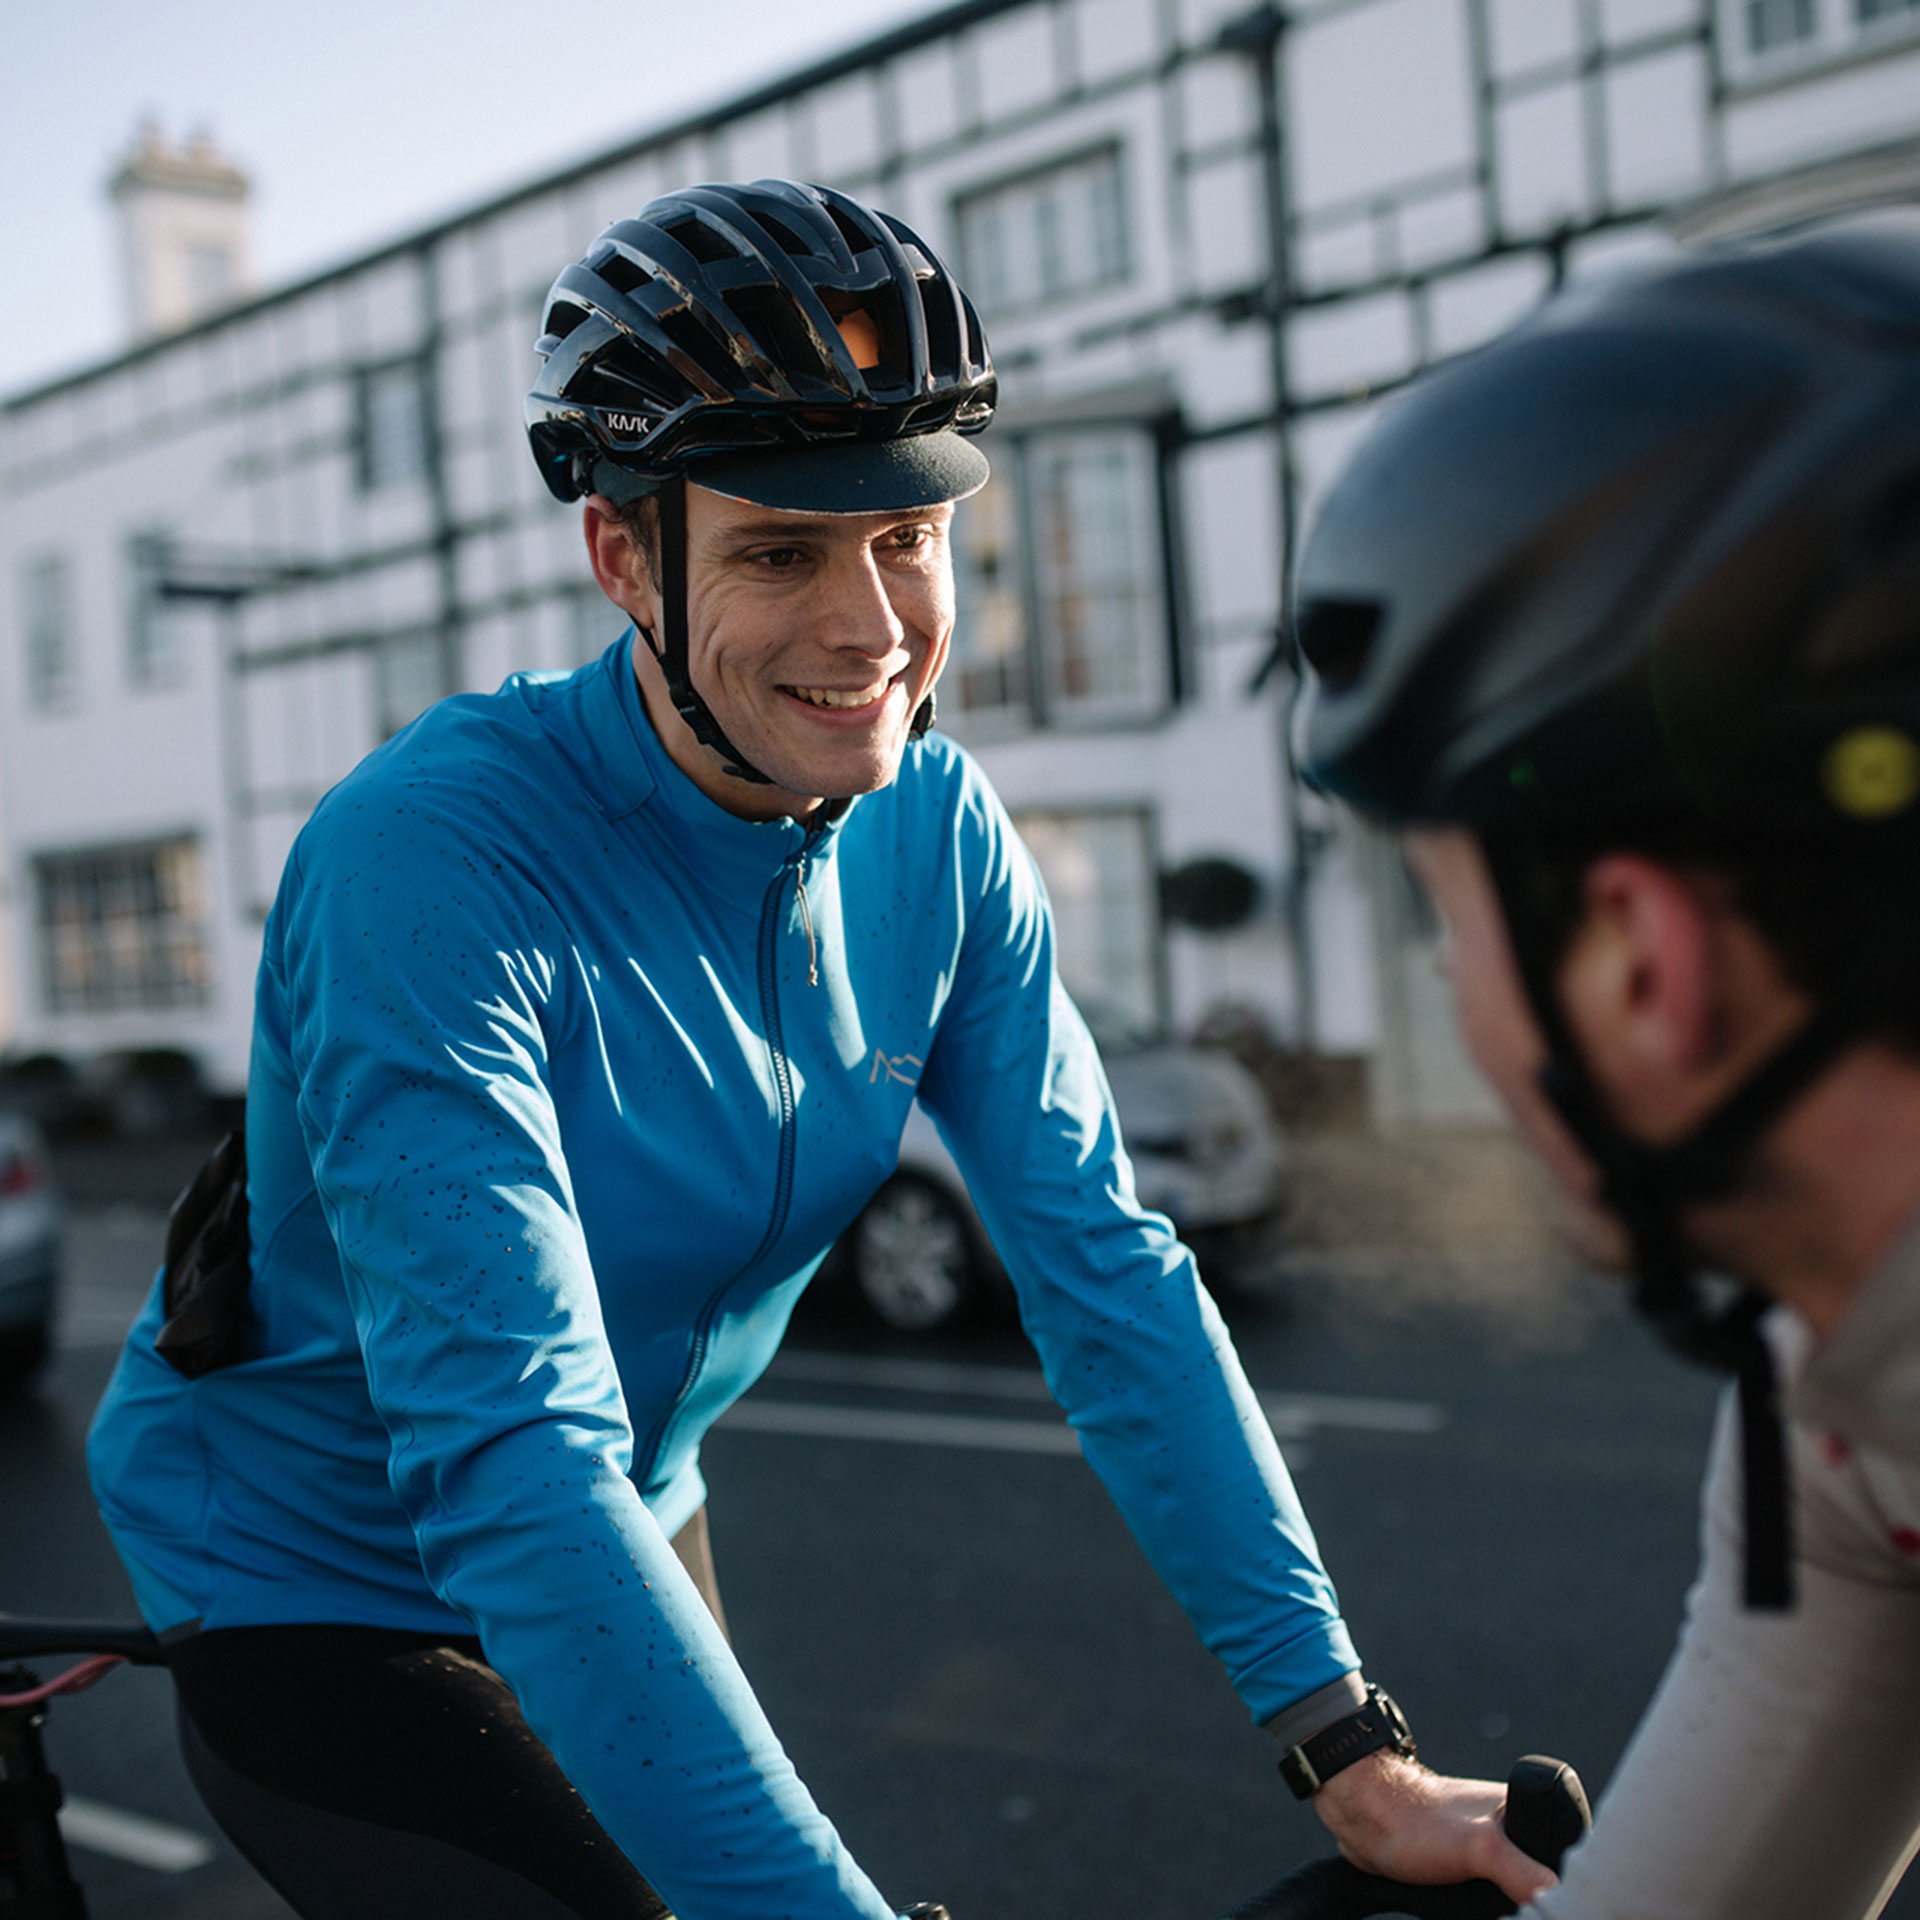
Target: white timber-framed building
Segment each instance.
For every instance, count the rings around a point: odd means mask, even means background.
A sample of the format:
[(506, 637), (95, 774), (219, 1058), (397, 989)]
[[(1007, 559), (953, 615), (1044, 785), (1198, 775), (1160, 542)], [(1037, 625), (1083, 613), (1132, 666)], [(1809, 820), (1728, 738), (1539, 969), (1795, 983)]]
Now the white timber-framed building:
[[(941, 721), (979, 753), (1047, 870), (1075, 986), (1176, 1028), (1250, 1015), (1302, 1049), (1373, 1055), (1382, 1110), (1413, 1116), (1479, 1112), (1440, 1015), (1419, 911), (1390, 853), (1292, 787), (1284, 734), (1290, 676), (1275, 643), (1295, 530), (1385, 394), (1509, 324), (1556, 284), (1686, 242), (1866, 202), (1920, 198), (1920, 0), (1183, 0), (968, 0), (307, 279), (239, 299), (219, 277), (215, 215), (145, 225), (200, 249), (182, 277), (227, 303), (0, 404), (0, 813), (8, 1051), (78, 1058), (174, 1048), (226, 1091), (242, 1084), (259, 928), (290, 838), (325, 787), (432, 698), (594, 655), (622, 624), (591, 588), (574, 511), (550, 501), (525, 450), (520, 413), (544, 289), (603, 225), (674, 185), (777, 174), (832, 182), (899, 214), (947, 256), (980, 305), (1004, 384), (992, 488), (962, 512), (962, 620)], [(1168, 918), (1161, 880), (1203, 859), (1256, 880), (1252, 910), (1225, 928)]]

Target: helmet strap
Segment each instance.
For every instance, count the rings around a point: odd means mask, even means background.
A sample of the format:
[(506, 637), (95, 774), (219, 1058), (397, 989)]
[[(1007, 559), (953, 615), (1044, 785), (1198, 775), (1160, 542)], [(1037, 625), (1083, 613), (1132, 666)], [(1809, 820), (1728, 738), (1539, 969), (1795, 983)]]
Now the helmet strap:
[(1620, 1217), (1630, 1237), (1636, 1273), (1634, 1304), (1672, 1350), (1695, 1363), (1734, 1373), (1740, 1395), (1745, 1515), (1747, 1606), (1780, 1611), (1793, 1605), (1787, 1460), (1772, 1352), (1759, 1326), (1771, 1302), (1751, 1286), (1714, 1294), (1682, 1226), (1682, 1209), (1722, 1196), (1739, 1184), (1769, 1128), (1860, 1031), (1860, 1019), (1830, 1006), (1813, 1015), (1684, 1138), (1658, 1147), (1629, 1137), (1610, 1118), (1554, 990), (1559, 945), (1532, 901), (1523, 850), (1510, 843), (1483, 839), (1522, 983), (1548, 1052), (1538, 1076), (1541, 1089), (1602, 1176), (1601, 1199)]
[(919, 740), (935, 727), (937, 715), (935, 692), (930, 688), (916, 711), (909, 728), (909, 739)]
[(663, 672), (672, 704), (700, 744), (720, 754), (726, 774), (750, 783), (775, 784), (732, 745), (713, 712), (691, 683), (688, 602), (688, 546), (684, 477), (674, 475), (657, 491), (662, 632), (658, 639), (644, 629), (640, 629)]

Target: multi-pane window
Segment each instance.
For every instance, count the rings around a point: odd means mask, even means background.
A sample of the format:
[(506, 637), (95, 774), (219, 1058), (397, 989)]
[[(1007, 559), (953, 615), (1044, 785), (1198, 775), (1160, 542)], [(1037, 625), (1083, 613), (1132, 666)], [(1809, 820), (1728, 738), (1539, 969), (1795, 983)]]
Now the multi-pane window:
[(23, 620), (27, 698), (31, 706), (44, 711), (59, 711), (71, 705), (78, 686), (71, 620), (69, 572), (63, 555), (45, 554), (28, 561), (22, 576)]
[(447, 693), (444, 650), (438, 633), (418, 632), (384, 638), (374, 652), (376, 723), (383, 739), (392, 735)]
[(161, 590), (175, 558), (172, 536), (154, 529), (133, 534), (128, 543), (128, 678), (138, 687), (161, 687), (177, 681), (182, 664), (178, 607)]
[(1169, 654), (1162, 577), (1155, 450), (1146, 435), (1136, 432), (1087, 433), (1036, 440), (1029, 449), (1029, 486), (1035, 512), (1037, 580), (1048, 710), (1058, 717), (1090, 720), (1139, 717), (1158, 712), (1167, 702)]
[(1129, 270), (1126, 206), (1120, 149), (1110, 145), (959, 197), (954, 207), (968, 289), (982, 314), (1006, 314), (1125, 280)]
[(364, 492), (415, 482), (428, 472), (431, 428), (426, 387), (426, 364), (414, 358), (360, 371), (357, 382), (358, 478)]
[(1842, 56), (1870, 37), (1875, 42), (1920, 32), (1920, 0), (1723, 0), (1726, 41), (1735, 73), (1748, 66), (1772, 70), (1778, 65)]
[(210, 975), (203, 865), (197, 840), (185, 836), (151, 843), (40, 857), (36, 862), (44, 988), (48, 1010), (59, 1013), (196, 1006), (206, 1000)]
[(940, 689), (941, 698), (957, 711), (977, 714), (1006, 713), (1024, 718), (1029, 710), (1028, 635), (1029, 630), (1025, 551), (1021, 536), (1017, 449), (999, 454), (995, 473), (984, 488), (958, 510), (954, 531), (956, 584), (959, 605), (951, 656)]
[(1064, 725), (1116, 724), (1151, 719), (1165, 710), (1172, 696), (1172, 636), (1166, 581), (1158, 447), (1147, 428), (1127, 425), (1083, 428), (998, 440), (990, 485), (962, 508), (956, 523), (956, 570), (960, 602), (953, 654), (941, 692), (958, 713)]
[(1099, 1027), (1103, 1015), (1132, 1027), (1157, 1028), (1161, 1022), (1157, 891), (1151, 818), (1142, 810), (1120, 809), (1107, 811), (1035, 812), (1018, 814), (1016, 824), (1041, 870), (1053, 909), (1059, 970), (1068, 990)]
[(1754, 53), (1764, 53), (1810, 39), (1816, 31), (1815, 0), (1744, 0), (1748, 46)]

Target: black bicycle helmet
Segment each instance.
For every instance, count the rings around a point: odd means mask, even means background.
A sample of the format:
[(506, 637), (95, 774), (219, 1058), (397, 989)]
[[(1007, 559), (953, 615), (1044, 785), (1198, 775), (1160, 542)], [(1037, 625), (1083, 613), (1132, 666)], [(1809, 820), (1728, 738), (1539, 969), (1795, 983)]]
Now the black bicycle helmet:
[[(688, 679), (685, 626), (683, 480), (775, 509), (836, 513), (902, 510), (963, 498), (986, 481), (987, 461), (968, 441), (992, 420), (998, 385), (973, 306), (931, 248), (903, 223), (832, 189), (782, 180), (694, 186), (662, 197), (601, 233), (583, 260), (560, 273), (546, 300), (540, 374), (525, 406), (529, 438), (546, 486), (562, 501), (597, 492), (617, 504), (660, 495), (666, 633), (647, 636), (666, 673), (676, 708), (742, 779), (763, 779), (731, 746)], [(930, 703), (916, 719), (916, 732), (932, 722)]]
[(1554, 838), (1675, 820), (1894, 871), (1920, 848), (1920, 215), (1888, 212), (1824, 224), (1564, 294), (1488, 348), (1417, 387), (1388, 412), (1326, 499), (1298, 566), (1294, 637), (1309, 672), (1295, 726), (1307, 778), (1385, 822), (1466, 825), (1485, 846), (1522, 976), (1550, 1051), (1544, 1087), (1591, 1156), (1635, 1241), (1640, 1303), (1679, 1349), (1740, 1371), (1749, 1437), (1749, 1597), (1779, 1605), (1786, 1575), (1783, 1473), (1757, 1298), (1710, 1299), (1679, 1225), (1683, 1207), (1731, 1188), (1769, 1125), (1831, 1059), (1881, 1017), (1892, 954), (1865, 954), (1809, 1022), (1686, 1140), (1656, 1150), (1621, 1135), (1597, 1098), (1552, 987), (1557, 945), (1529, 885), (1528, 850)]

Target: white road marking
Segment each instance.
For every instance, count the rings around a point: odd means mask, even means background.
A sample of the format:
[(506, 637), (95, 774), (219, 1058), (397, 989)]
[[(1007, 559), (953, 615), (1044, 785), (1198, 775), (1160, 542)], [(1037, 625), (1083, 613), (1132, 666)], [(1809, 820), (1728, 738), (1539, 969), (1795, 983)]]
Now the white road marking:
[[(1051, 1397), (1038, 1370), (1017, 1367), (798, 1350), (779, 1353), (767, 1374), (776, 1381), (1010, 1400), (1051, 1405)], [(1257, 1395), (1278, 1438), (1303, 1438), (1322, 1428), (1424, 1435), (1439, 1431), (1448, 1423), (1445, 1409), (1431, 1402), (1340, 1395), (1263, 1391)]]
[(914, 1392), (929, 1392), (1054, 1404), (1039, 1371), (1031, 1368), (970, 1364), (962, 1362), (835, 1353), (813, 1350), (791, 1350), (778, 1353), (767, 1372), (772, 1380)]
[[(1077, 1434), (1063, 1420), (1047, 1421), (876, 1408), (859, 1408), (816, 1402), (782, 1402), (753, 1395), (735, 1405), (717, 1424), (723, 1428), (796, 1437), (872, 1441), (1077, 1458), (1081, 1451)], [(1293, 1439), (1281, 1441), (1283, 1459), (1297, 1472), (1309, 1463), (1310, 1451)]]
[(1257, 1395), (1277, 1436), (1284, 1438), (1328, 1428), (1423, 1435), (1438, 1432), (1448, 1423), (1445, 1409), (1435, 1403), (1364, 1397), (1262, 1391)]
[(1077, 1436), (1063, 1421), (1028, 1421), (991, 1417), (779, 1401), (751, 1397), (736, 1404), (718, 1423), (724, 1428), (807, 1437), (860, 1440), (1072, 1456), (1080, 1452)]
[(203, 1865), (214, 1857), (214, 1846), (203, 1835), (85, 1799), (69, 1798), (57, 1816), (64, 1839), (71, 1845), (164, 1873), (183, 1873)]

